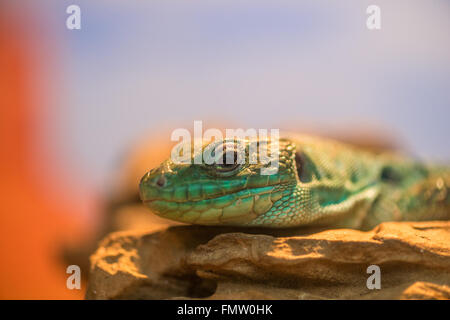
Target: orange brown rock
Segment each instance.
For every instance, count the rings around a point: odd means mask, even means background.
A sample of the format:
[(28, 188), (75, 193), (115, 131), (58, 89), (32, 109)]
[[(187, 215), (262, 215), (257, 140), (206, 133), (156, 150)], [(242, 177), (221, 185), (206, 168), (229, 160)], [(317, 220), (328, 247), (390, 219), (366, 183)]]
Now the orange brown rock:
[[(385, 222), (369, 232), (344, 229), (329, 230), (297, 236), (282, 234), (262, 234), (262, 230), (253, 230), (191, 226), (177, 226), (153, 233), (131, 231), (111, 234), (105, 238), (91, 259), (91, 271), (87, 299), (148, 298), (152, 299), (183, 298), (229, 299), (449, 299), (450, 273), (450, 222)], [(379, 265), (381, 272), (381, 290), (369, 290), (366, 285), (368, 265)]]

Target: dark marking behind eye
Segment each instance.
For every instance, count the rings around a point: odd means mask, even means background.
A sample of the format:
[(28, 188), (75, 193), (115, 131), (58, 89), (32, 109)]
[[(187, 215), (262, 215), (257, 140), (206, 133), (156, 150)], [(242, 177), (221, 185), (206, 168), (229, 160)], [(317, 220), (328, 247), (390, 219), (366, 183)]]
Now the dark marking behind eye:
[(300, 181), (304, 183), (311, 182), (313, 173), (316, 171), (314, 165), (308, 156), (303, 152), (300, 151), (295, 154), (295, 158), (297, 170), (297, 173)]
[(223, 154), (223, 166), (232, 166), (236, 164), (237, 162), (238, 155), (236, 151), (228, 151)]
[(385, 182), (392, 183), (397, 183), (401, 181), (402, 177), (394, 168), (389, 166), (385, 166), (382, 170), (380, 174), (380, 179)]

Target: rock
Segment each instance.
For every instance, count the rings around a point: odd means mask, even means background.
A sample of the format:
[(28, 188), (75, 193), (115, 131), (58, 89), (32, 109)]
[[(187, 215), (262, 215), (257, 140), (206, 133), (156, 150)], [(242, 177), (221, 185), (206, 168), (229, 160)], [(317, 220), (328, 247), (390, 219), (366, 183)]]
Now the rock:
[[(91, 258), (91, 267), (86, 299), (174, 299), (195, 298), (218, 299), (450, 299), (450, 222), (435, 221), (431, 222), (395, 222), (383, 223), (371, 231), (366, 232), (344, 229), (329, 230), (320, 232), (303, 231), (301, 235), (296, 235), (298, 230), (283, 231), (279, 230), (244, 229), (194, 226), (175, 226), (154, 233), (131, 231), (112, 233), (105, 238)], [(378, 265), (381, 270), (381, 289), (368, 290), (366, 284), (369, 275), (366, 268), (371, 265)]]
[[(68, 247), (64, 248), (62, 254), (65, 264), (70, 265), (74, 264), (80, 266), (83, 272), (89, 270), (89, 257), (96, 249), (99, 241), (111, 232), (129, 230), (153, 232), (166, 229), (168, 226), (179, 225), (183, 225), (180, 223), (161, 218), (154, 214), (146, 207), (142, 203), (139, 196), (139, 182), (141, 178), (145, 173), (165, 160), (170, 153), (171, 145), (164, 140), (152, 139), (145, 138), (129, 148), (121, 161), (118, 161), (116, 168), (110, 175), (110, 180), (105, 184), (109, 187), (105, 190), (105, 197), (101, 206), (102, 210), (99, 219), (98, 227), (92, 237), (86, 239), (75, 247)], [(170, 136), (169, 132), (166, 136)]]
[(401, 298), (404, 299), (450, 299), (450, 287), (445, 285), (440, 285), (433, 283), (417, 281), (412, 285), (402, 292)]
[[(178, 296), (191, 296), (195, 297), (208, 296), (214, 292), (215, 283), (207, 280), (203, 280), (196, 276), (194, 271), (184, 266), (183, 261), (186, 254), (211, 238), (212, 232), (206, 228), (173, 227), (167, 230), (153, 233), (130, 231), (112, 233), (103, 240), (95, 253), (90, 257), (91, 265), (87, 295), (87, 299), (118, 299), (125, 298), (160, 299)], [(212, 289), (208, 290), (208, 285), (212, 285)]]

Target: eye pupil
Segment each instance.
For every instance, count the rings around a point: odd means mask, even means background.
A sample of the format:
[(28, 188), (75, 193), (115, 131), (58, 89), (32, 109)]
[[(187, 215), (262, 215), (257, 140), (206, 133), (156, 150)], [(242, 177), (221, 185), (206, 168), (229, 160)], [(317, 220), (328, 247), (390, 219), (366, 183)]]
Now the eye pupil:
[(229, 153), (224, 153), (223, 158), (223, 164), (221, 164), (225, 167), (229, 167), (234, 166), (237, 162), (237, 153), (235, 152), (227, 152)]
[(217, 168), (220, 170), (226, 171), (230, 171), (238, 167), (240, 165), (237, 163), (238, 157), (237, 152), (235, 151), (228, 151), (223, 154), (222, 163), (220, 164), (216, 164)]

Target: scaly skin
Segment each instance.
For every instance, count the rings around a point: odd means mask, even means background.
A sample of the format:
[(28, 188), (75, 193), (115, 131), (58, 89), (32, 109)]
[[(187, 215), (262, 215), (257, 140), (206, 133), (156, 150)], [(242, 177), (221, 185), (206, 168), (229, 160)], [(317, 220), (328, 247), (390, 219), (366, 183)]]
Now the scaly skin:
[[(446, 168), (431, 167), (392, 153), (374, 153), (334, 141), (308, 136), (290, 136), (279, 140), (279, 168), (277, 173), (270, 175), (261, 175), (261, 168), (269, 166), (249, 163), (249, 140), (240, 140), (246, 147), (245, 164), (225, 167), (217, 164), (176, 164), (169, 160), (149, 172), (141, 179), (140, 187), (141, 200), (156, 213), (165, 218), (192, 224), (270, 227), (275, 228), (314, 225), (354, 228), (367, 230), (384, 221), (446, 220), (450, 218), (450, 170)], [(192, 159), (199, 154), (193, 153)]]

